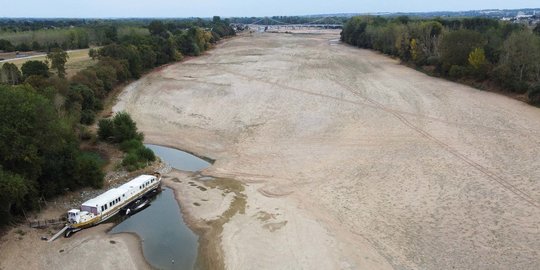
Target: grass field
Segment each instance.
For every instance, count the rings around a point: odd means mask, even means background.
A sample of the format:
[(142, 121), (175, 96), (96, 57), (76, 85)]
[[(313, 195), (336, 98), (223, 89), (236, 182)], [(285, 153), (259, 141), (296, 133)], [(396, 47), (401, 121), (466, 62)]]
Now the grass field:
[[(67, 76), (70, 77), (74, 75), (79, 71), (97, 62), (91, 59), (88, 54), (89, 49), (82, 49), (80, 50), (76, 50), (68, 51), (69, 57), (66, 66)], [(26, 58), (13, 59), (5, 62), (15, 63), (20, 69), (24, 63), (31, 60), (44, 61), (46, 60), (46, 55), (45, 54)]]

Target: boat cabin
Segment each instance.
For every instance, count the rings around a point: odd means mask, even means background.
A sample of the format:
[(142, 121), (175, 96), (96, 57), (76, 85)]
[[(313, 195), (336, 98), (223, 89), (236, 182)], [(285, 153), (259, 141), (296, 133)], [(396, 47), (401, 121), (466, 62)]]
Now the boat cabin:
[(97, 215), (99, 214), (108, 212), (123, 204), (127, 200), (132, 200), (134, 196), (140, 196), (144, 194), (149, 186), (154, 184), (158, 181), (155, 175), (142, 175), (119, 187), (111, 189), (101, 195), (85, 202), (81, 206), (81, 210)]

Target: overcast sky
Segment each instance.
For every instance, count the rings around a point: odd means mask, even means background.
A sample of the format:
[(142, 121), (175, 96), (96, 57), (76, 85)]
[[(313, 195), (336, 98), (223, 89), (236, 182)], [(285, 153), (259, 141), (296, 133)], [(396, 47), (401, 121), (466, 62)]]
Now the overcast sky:
[(315, 14), (342, 13), (390, 12), (433, 11), (456, 11), (485, 9), (540, 8), (540, 0), (377, 0), (272, 0), (268, 1), (254, 0), (0, 0), (0, 17), (138, 17), (209, 17), (215, 15), (219, 15), (223, 17), (240, 16), (304, 15)]

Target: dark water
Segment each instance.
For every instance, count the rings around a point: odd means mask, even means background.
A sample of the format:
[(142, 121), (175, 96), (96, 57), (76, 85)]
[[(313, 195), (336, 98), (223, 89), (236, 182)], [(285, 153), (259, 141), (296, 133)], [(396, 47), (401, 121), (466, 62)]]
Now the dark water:
[(174, 193), (169, 188), (163, 188), (163, 191), (159, 194), (151, 201), (151, 205), (145, 209), (123, 220), (110, 231), (110, 233), (122, 233), (129, 232), (137, 234), (141, 239), (144, 255), (147, 261), (154, 267), (158, 269), (193, 269), (194, 264), (197, 256), (198, 240), (198, 236), (191, 231), (184, 221), (178, 204), (174, 197)]
[(151, 149), (155, 154), (161, 158), (161, 160), (167, 163), (172, 167), (179, 170), (186, 171), (195, 172), (207, 168), (212, 164), (204, 160), (183, 151), (172, 148), (157, 145), (147, 144), (145, 146)]
[[(115, 221), (119, 223), (109, 232), (111, 233), (123, 233), (128, 232), (137, 234), (141, 239), (144, 256), (149, 263), (155, 268), (160, 269), (193, 269), (197, 257), (198, 241), (198, 236), (192, 232), (185, 223), (178, 202), (175, 200), (173, 191), (165, 187), (162, 192), (152, 199), (150, 206), (143, 210), (129, 217), (118, 217)], [(155, 145), (146, 144), (153, 152), (172, 167), (179, 170), (195, 172), (206, 168), (212, 164), (186, 152), (171, 148)]]

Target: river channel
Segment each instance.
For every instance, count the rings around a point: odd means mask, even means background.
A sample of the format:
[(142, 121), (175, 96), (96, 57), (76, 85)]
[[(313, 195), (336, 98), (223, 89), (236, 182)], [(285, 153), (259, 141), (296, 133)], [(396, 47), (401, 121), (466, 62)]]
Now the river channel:
[[(117, 220), (118, 224), (109, 232), (113, 234), (118, 233), (135, 233), (140, 238), (145, 259), (156, 269), (193, 269), (197, 257), (198, 243), (198, 236), (192, 232), (184, 221), (179, 203), (175, 200), (173, 191), (168, 188), (163, 188), (162, 192), (152, 199), (150, 206), (140, 212), (128, 217), (119, 217)], [(195, 172), (204, 169), (212, 164), (184, 151), (162, 146), (148, 144), (147, 147), (153, 150), (156, 155), (164, 162), (168, 163), (171, 167), (179, 170)]]

